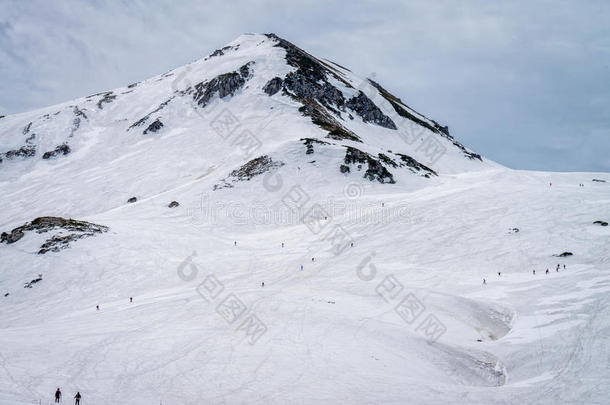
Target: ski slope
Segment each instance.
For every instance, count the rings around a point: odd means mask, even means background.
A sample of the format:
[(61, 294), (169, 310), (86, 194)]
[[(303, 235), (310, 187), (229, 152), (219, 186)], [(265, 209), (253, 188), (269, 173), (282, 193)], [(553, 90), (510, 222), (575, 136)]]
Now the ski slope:
[[(14, 244), (0, 243), (0, 405), (51, 403), (57, 386), (68, 403), (78, 390), (84, 404), (398, 404), (411, 403), (434, 404), (603, 404), (608, 402), (610, 319), (610, 229), (592, 222), (610, 219), (610, 176), (606, 173), (548, 173), (510, 170), (488, 160), (472, 161), (443, 137), (447, 151), (434, 163), (388, 129), (345, 117), (345, 125), (362, 139), (362, 145), (349, 140), (318, 146), (308, 155), (300, 138), (311, 137), (330, 142), (324, 131), (297, 112), (300, 105), (288, 96), (263, 94), (260, 88), (272, 78), (293, 69), (281, 63), (284, 53), (266, 36), (243, 36), (227, 46), (238, 48), (117, 91), (134, 91), (96, 108), (103, 95), (0, 119), (1, 151), (22, 146), (28, 121), (38, 143), (35, 157), (4, 161), (0, 166), (0, 231), (7, 232), (43, 214), (73, 218), (109, 227), (109, 232), (74, 241), (60, 252), (36, 253), (50, 234), (30, 232)], [(256, 155), (266, 154), (284, 164), (246, 181), (231, 182), (231, 172), (250, 160), (211, 129), (211, 123), (225, 108), (235, 112), (242, 125), (258, 135), (262, 144)], [(366, 180), (353, 164), (351, 173), (340, 173), (346, 144), (373, 153), (402, 152), (426, 163), (439, 174), (428, 178), (391, 166), (396, 184)], [(235, 69), (254, 59), (254, 76), (232, 97), (214, 99), (201, 112), (181, 92), (198, 81)], [(150, 137), (127, 128), (169, 96), (174, 96), (161, 117), (165, 127)], [(68, 139), (72, 153), (43, 161), (39, 154)], [(74, 131), (74, 105), (88, 115)], [(39, 275), (44, 279), (27, 289), (22, 286)], [(348, 70), (341, 70), (349, 83), (358, 81)], [(231, 187), (213, 189), (227, 180)], [(390, 115), (387, 104), (378, 108)], [(565, 251), (573, 256), (555, 257)]]

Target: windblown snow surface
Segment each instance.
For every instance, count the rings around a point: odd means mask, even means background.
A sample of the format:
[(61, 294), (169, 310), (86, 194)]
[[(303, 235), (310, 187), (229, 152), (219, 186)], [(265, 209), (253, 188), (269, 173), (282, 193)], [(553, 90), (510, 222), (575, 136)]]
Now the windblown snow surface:
[[(290, 44), (272, 35), (243, 35), (213, 55), (144, 82), (29, 113), (0, 118), (0, 231), (13, 236), (12, 230), (43, 216), (72, 218), (109, 228), (41, 254), (40, 246), (54, 236), (70, 236), (71, 230), (27, 231), (13, 243), (0, 243), (0, 404), (52, 403), (56, 387), (61, 387), (66, 403), (80, 390), (83, 404), (462, 404), (608, 404), (610, 372), (610, 228), (593, 222), (610, 220), (610, 175), (606, 173), (551, 173), (510, 170), (475, 154), (400, 101), (395, 101), (411, 118), (399, 116), (382, 90), (333, 62), (297, 54), (297, 63), (289, 64)], [(310, 82), (304, 93), (286, 76), (300, 69), (323, 88), (322, 96)], [(307, 106), (327, 115), (321, 126)], [(380, 111), (358, 97), (361, 90)], [(333, 88), (343, 93), (344, 105)], [(322, 78), (314, 70), (324, 66)]]

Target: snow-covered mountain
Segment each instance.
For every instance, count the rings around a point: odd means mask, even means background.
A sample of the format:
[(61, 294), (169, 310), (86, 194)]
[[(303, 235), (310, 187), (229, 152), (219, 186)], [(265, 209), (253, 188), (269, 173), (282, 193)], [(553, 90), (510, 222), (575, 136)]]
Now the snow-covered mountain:
[(510, 170), (479, 156), (452, 137), (447, 127), (414, 110), (378, 82), (358, 77), (338, 63), (315, 57), (278, 36), (248, 34), (197, 61), (148, 80), (35, 111), (0, 118), (0, 258), (0, 302), (0, 404), (47, 403), (58, 386), (70, 397), (80, 390), (84, 404), (319, 403), (602, 403), (607, 397), (609, 316), (602, 310), (608, 306), (610, 237), (608, 230), (610, 191), (608, 174), (523, 172)]

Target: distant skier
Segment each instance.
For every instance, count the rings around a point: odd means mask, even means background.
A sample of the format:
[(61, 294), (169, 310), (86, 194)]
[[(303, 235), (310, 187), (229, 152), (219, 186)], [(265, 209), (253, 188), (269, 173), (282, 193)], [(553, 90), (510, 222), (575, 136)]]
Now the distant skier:
[(313, 256), (311, 260), (313, 263), (315, 259), (314, 258)]
[(59, 388), (58, 387), (55, 393), (55, 403), (59, 403), (61, 398), (61, 392)]
[(284, 248), (284, 242), (282, 242), (281, 245), (282, 248)]
[(301, 272), (302, 271), (304, 267), (303, 266), (302, 264), (300, 267)]
[(99, 310), (99, 305), (96, 305), (96, 310)]
[(563, 269), (565, 270), (566, 269), (566, 265), (564, 263), (563, 265)]
[(133, 302), (133, 297), (130, 297), (130, 303)]
[(354, 244), (352, 241), (350, 245), (352, 248), (354, 245)]
[(237, 241), (234, 241), (234, 246), (237, 246)]
[(262, 287), (266, 286), (265, 285), (264, 281), (263, 283), (262, 281)]
[(484, 277), (483, 279), (483, 283), (485, 286), (486, 282), (486, 280)]
[(382, 202), (381, 206), (382, 204), (382, 207), (384, 207), (384, 203)]
[(535, 268), (533, 271), (533, 275), (537, 274), (536, 273)]
[(556, 270), (556, 272), (559, 272), (559, 267), (557, 267)]
[(549, 274), (549, 270), (547, 267), (546, 272), (545, 274)]
[(501, 276), (501, 272), (498, 272), (498, 276)]
[(75, 405), (79, 405), (80, 403), (81, 396), (79, 392), (77, 392), (77, 393), (74, 398), (75, 398)]

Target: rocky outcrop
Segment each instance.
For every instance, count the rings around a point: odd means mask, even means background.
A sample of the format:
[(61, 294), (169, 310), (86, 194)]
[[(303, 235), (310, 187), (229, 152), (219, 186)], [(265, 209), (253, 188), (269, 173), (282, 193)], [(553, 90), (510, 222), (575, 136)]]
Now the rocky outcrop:
[(255, 62), (249, 62), (249, 63), (240, 67), (238, 72), (225, 73), (215, 77), (208, 82), (203, 82), (199, 83), (194, 86), (195, 90), (193, 97), (194, 101), (201, 107), (205, 107), (213, 96), (217, 94), (220, 98), (224, 98), (228, 96), (233, 96), (237, 91), (243, 87), (250, 75), (250, 66)]
[(4, 232), (0, 235), (0, 243), (5, 243), (10, 244), (18, 242), (27, 232), (33, 231), (40, 234), (52, 231), (58, 231), (58, 233), (46, 240), (40, 248), (38, 254), (42, 254), (52, 251), (57, 251), (69, 247), (69, 243), (73, 241), (108, 231), (106, 226), (96, 224), (88, 222), (58, 217), (39, 217), (32, 221), (12, 230), (10, 233)]
[(422, 164), (415, 159), (407, 155), (396, 153), (399, 157), (401, 161), (399, 165), (401, 167), (405, 167), (405, 166), (410, 168), (412, 172), (423, 172), (423, 177), (428, 177), (431, 175), (437, 176), (437, 173), (432, 169)]
[(161, 119), (157, 119), (149, 125), (143, 132), (144, 136), (145, 135), (150, 132), (151, 133), (155, 133), (159, 131), (164, 125), (160, 120)]
[(593, 182), (597, 182), (604, 183), (606, 182), (606, 180), (600, 179), (592, 179)]
[(354, 111), (361, 116), (364, 122), (372, 122), (380, 126), (391, 129), (396, 130), (397, 128), (394, 122), (388, 117), (361, 91), (360, 91), (357, 97), (353, 97), (347, 101), (346, 106)]
[(598, 220), (599, 221), (594, 221), (593, 224), (599, 224), (601, 226), (608, 226), (608, 223), (604, 221)]
[(179, 206), (180, 205), (177, 201), (173, 201), (167, 206), (170, 208), (174, 208)]
[(263, 91), (270, 96), (274, 95), (275, 94), (281, 89), (283, 85), (283, 81), (280, 77), (275, 77), (268, 82), (267, 82), (263, 88)]
[(306, 147), (306, 154), (312, 154), (314, 153), (314, 149), (313, 145), (314, 143), (322, 145), (327, 145), (330, 143), (322, 141), (318, 139), (312, 138), (301, 138), (300, 140), (304, 142), (304, 144)]
[(24, 288), (32, 288), (34, 284), (38, 283), (38, 282), (42, 281), (42, 274), (39, 274), (37, 278), (31, 280), (31, 281), (24, 284)]
[[(288, 73), (283, 79), (275, 78), (266, 84), (263, 90), (268, 94), (272, 95), (279, 91), (278, 85), (282, 87), (285, 94), (304, 105), (299, 109), (303, 114), (311, 117), (314, 123), (329, 131), (329, 137), (336, 139), (342, 139), (359, 140), (357, 136), (340, 124), (338, 120), (342, 120), (341, 113), (346, 110), (346, 101), (342, 92), (329, 81), (329, 76), (349, 88), (353, 87), (338, 74), (336, 69), (327, 63), (316, 58), (289, 42), (272, 34), (266, 35), (277, 42), (276, 46), (284, 48), (286, 52), (285, 58), (288, 65), (295, 67), (296, 71)], [(367, 96), (361, 92), (358, 96), (350, 99), (348, 107), (361, 116), (364, 122), (369, 122), (387, 128), (396, 130), (396, 126), (389, 117), (385, 116), (382, 112)], [(330, 111), (336, 118), (328, 118)]]
[(135, 203), (137, 201), (137, 197), (132, 197), (128, 199), (127, 202), (128, 203)]
[(349, 172), (349, 166), (347, 166), (347, 171), (343, 166), (352, 164), (357, 165), (357, 170), (361, 170), (364, 163), (367, 163), (367, 168), (363, 177), (371, 181), (376, 180), (381, 183), (385, 183), (394, 184), (395, 182), (392, 173), (390, 173), (380, 161), (380, 160), (373, 157), (369, 154), (353, 147), (347, 147), (344, 159), (345, 165), (340, 166), (340, 171), (343, 173)]
[(108, 103), (110, 103), (115, 100), (117, 96), (112, 93), (114, 92), (111, 91), (109, 92), (103, 93), (103, 97), (98, 101), (97, 106), (99, 109), (103, 109), (103, 104)]
[(167, 100), (163, 102), (156, 108), (145, 116), (134, 123), (127, 129), (128, 131), (133, 128), (140, 126), (146, 122), (150, 117), (152, 115), (160, 111), (166, 107), (173, 99), (176, 96), (172, 96)]
[(225, 188), (232, 188), (234, 183), (241, 181), (248, 181), (255, 177), (274, 169), (276, 169), (284, 165), (284, 163), (280, 161), (274, 161), (271, 157), (264, 155), (251, 160), (239, 168), (231, 172), (227, 178), (223, 179), (222, 183), (214, 185), (214, 190)]
[(58, 146), (52, 151), (45, 152), (42, 157), (44, 160), (48, 159), (56, 157), (56, 156), (65, 155), (69, 154), (71, 151), (70, 147), (66, 144), (63, 144)]
[(557, 254), (553, 256), (560, 257), (565, 257), (572, 256), (573, 254), (572, 252), (568, 252), (566, 251), (562, 253), (557, 255)]
[(0, 154), (2, 156), (6, 159), (24, 158), (33, 157), (36, 153), (36, 145), (26, 145), (17, 149), (8, 151), (3, 154)]

